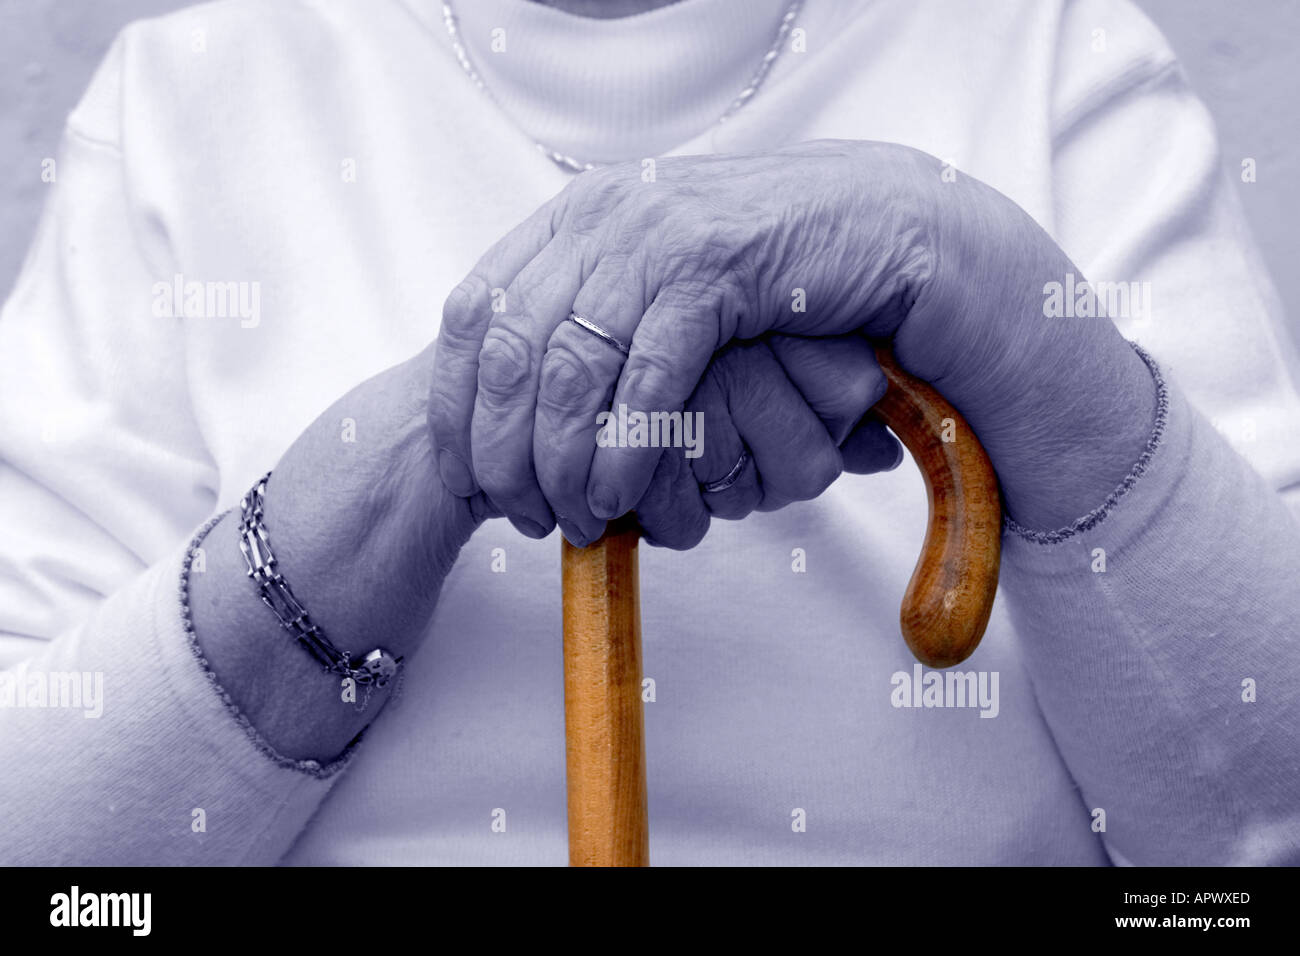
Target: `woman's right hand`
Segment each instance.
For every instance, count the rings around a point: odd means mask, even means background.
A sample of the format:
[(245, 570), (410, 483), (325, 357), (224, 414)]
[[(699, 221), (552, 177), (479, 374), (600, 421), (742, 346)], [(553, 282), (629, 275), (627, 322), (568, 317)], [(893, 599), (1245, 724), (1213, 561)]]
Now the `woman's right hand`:
[[(363, 382), (334, 403), (299, 436), (275, 466), (265, 492), (264, 521), (278, 569), (298, 600), (333, 643), (357, 658), (380, 646), (397, 658), (413, 654), (425, 636), (444, 579), (465, 542), (491, 511), (482, 494), (462, 499), (445, 491), (436, 466), (426, 410), (434, 358), (432, 345), (413, 358)], [(326, 760), (338, 755), (374, 715), (385, 691), (377, 691), (363, 712), (346, 696), (340, 676), (327, 672), (282, 628), (248, 576), (238, 539), (239, 509), (227, 514), (204, 540), (205, 571), (190, 575), (190, 606), (196, 636), (223, 689), (272, 746), (289, 758)], [(366, 691), (355, 690), (358, 705)]]

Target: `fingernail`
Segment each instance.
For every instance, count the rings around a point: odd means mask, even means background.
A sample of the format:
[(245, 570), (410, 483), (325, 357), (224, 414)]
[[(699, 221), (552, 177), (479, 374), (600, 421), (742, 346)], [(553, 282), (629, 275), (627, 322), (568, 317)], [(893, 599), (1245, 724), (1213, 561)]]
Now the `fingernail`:
[(513, 526), (522, 533), (531, 538), (538, 539), (544, 538), (549, 534), (549, 530), (545, 528), (541, 525), (529, 519), (521, 517), (511, 517), (510, 520)]
[(564, 536), (573, 546), (581, 548), (590, 543), (590, 539), (575, 525), (564, 518), (557, 516), (557, 522)]
[(446, 488), (453, 494), (459, 497), (468, 497), (476, 493), (477, 489), (472, 474), (464, 461), (454, 453), (449, 451), (442, 451), (439, 456), (438, 463), (439, 473)]
[(612, 489), (604, 485), (597, 485), (589, 491), (589, 504), (593, 513), (596, 517), (608, 520), (618, 516), (618, 496)]

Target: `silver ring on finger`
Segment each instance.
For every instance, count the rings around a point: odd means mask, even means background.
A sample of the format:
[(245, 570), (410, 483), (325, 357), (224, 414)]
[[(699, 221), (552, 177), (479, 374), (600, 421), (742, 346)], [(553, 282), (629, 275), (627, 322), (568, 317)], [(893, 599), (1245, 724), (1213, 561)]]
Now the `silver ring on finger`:
[(631, 354), (629, 347), (616, 337), (595, 323), (581, 315), (571, 311), (569, 319), (586, 331), (592, 333), (605, 341), (625, 355)]
[(706, 493), (714, 493), (724, 491), (731, 487), (738, 481), (749, 461), (750, 457), (747, 449), (742, 449), (742, 453), (736, 463), (723, 478), (701, 485), (702, 491)]

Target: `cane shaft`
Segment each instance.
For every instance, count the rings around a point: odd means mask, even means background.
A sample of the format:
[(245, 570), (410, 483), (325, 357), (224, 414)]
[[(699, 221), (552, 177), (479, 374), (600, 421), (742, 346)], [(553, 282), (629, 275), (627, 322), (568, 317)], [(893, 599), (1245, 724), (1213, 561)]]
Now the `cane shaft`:
[(570, 866), (648, 866), (648, 821), (641, 681), (640, 627), (637, 558), (638, 531), (634, 520), (613, 523), (605, 537), (583, 549), (562, 543), (567, 787)]
[[(570, 864), (581, 866), (643, 866), (649, 863), (645, 755), (643, 725), (636, 523), (631, 517), (613, 523), (605, 536), (583, 550), (562, 543), (567, 784)], [(876, 351), (890, 387), (872, 413), (893, 430), (912, 453), (924, 477), (930, 506), (926, 537), (901, 607), (900, 624), (906, 642), (919, 660), (934, 667), (952, 666), (969, 656), (982, 637), (994, 601), (1000, 562), (1001, 507), (997, 478), (989, 459), (962, 416), (935, 389), (903, 371), (887, 348)]]

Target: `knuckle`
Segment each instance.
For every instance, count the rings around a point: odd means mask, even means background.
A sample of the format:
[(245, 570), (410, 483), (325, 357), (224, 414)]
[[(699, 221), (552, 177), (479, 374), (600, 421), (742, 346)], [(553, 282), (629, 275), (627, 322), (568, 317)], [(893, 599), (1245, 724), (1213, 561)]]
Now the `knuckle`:
[[(629, 391), (636, 394), (642, 402), (665, 407), (684, 400), (687, 396), (678, 396), (674, 394), (676, 370), (666, 355), (658, 349), (643, 349), (637, 353), (635, 362), (630, 359), (623, 373), (623, 380)], [(642, 408), (642, 411), (655, 410)]]
[(841, 372), (837, 378), (835, 394), (839, 397), (839, 407), (847, 413), (860, 417), (883, 396), (887, 385), (883, 373), (877, 368), (873, 367), (868, 369), (859, 369), (851, 373)]
[(811, 500), (822, 494), (840, 475), (843, 467), (837, 450), (830, 449), (825, 452), (811, 456), (806, 462), (795, 483), (796, 487), (790, 490), (788, 496), (796, 500)]
[(842, 470), (842, 460), (839, 450), (829, 443), (829, 439), (824, 443), (818, 442), (814, 448), (803, 442), (796, 443), (791, 457), (793, 467), (763, 468), (760, 460), (761, 483), (765, 500), (770, 497), (788, 502), (811, 500), (823, 493), (839, 476)]
[(507, 289), (496, 299), (498, 315), (502, 318), (525, 322), (536, 316), (549, 313), (561, 293), (568, 286), (570, 279), (565, 260), (572, 255), (574, 246), (572, 236), (553, 243), (547, 250), (547, 259), (540, 258), (531, 263), (518, 274)]
[(450, 291), (444, 303), (440, 328), (440, 335), (454, 345), (463, 345), (472, 340), (480, 317), (480, 306), (488, 292), (486, 280), (476, 274), (471, 274)]
[(729, 491), (717, 495), (709, 496), (719, 500), (709, 502), (708, 506), (713, 517), (723, 520), (739, 520), (744, 518), (754, 511), (758, 503), (758, 495), (749, 495), (733, 494)]
[(686, 550), (694, 547), (700, 543), (707, 534), (712, 520), (706, 509), (702, 509), (694, 514), (687, 527), (687, 531), (683, 538), (680, 550)]
[(590, 513), (587, 507), (587, 486), (590, 468), (588, 457), (575, 453), (564, 437), (548, 430), (534, 438), (533, 464), (540, 492), (556, 511), (575, 519)]
[(648, 526), (643, 522), (643, 534), (651, 545), (679, 551), (689, 550), (699, 544), (706, 534), (710, 523), (710, 516), (706, 510), (692, 510), (688, 512), (674, 511), (658, 516), (659, 520), (650, 522)]
[(781, 510), (797, 500), (780, 495), (779, 493), (769, 489), (765, 491), (761, 499), (754, 510), (760, 513), (768, 513)]
[(624, 178), (616, 166), (599, 166), (578, 173), (564, 190), (571, 197), (567, 205), (568, 215), (581, 215), (593, 208), (604, 207), (620, 198), (624, 190)]
[(863, 375), (846, 374), (841, 372), (829, 376), (830, 403), (833, 410), (841, 414), (847, 415), (857, 411), (864, 411), (869, 405), (870, 384)]
[(577, 175), (563, 191), (566, 197), (564, 218), (566, 226), (579, 232), (593, 230), (627, 194), (628, 178), (626, 171), (615, 165), (587, 170)]
[(644, 222), (657, 223), (670, 221), (694, 231), (682, 218), (686, 212), (680, 189), (674, 189), (663, 184), (652, 189), (637, 190), (632, 196), (637, 218)]
[(493, 504), (503, 511), (508, 513), (517, 510), (517, 506), (524, 502), (531, 489), (530, 477), (517, 468), (512, 468), (496, 462), (481, 463), (475, 460), (476, 479)]
[(871, 405), (866, 388), (851, 377), (841, 378), (833, 373), (829, 373), (818, 386), (821, 394), (811, 393), (808, 399), (810, 408), (828, 428), (844, 429), (854, 424)]
[(789, 397), (770, 376), (746, 375), (744, 367), (738, 365), (724, 371), (726, 378), (723, 390), (733, 418), (743, 433), (746, 426), (768, 430), (778, 427), (791, 427), (794, 423)]
[(608, 198), (622, 193), (627, 181), (626, 172), (617, 164), (609, 164), (586, 170), (574, 178), (573, 185), (578, 192), (585, 197)]
[(480, 355), (478, 381), (479, 391), (494, 399), (503, 400), (518, 396), (530, 378), (532, 367), (531, 353), (526, 342), (516, 333), (503, 326), (493, 326), (484, 338)]
[(569, 348), (562, 347), (549, 350), (543, 360), (541, 375), (541, 385), (538, 398), (539, 404), (556, 411), (563, 411), (585, 404), (597, 387), (594, 375), (582, 356)]

